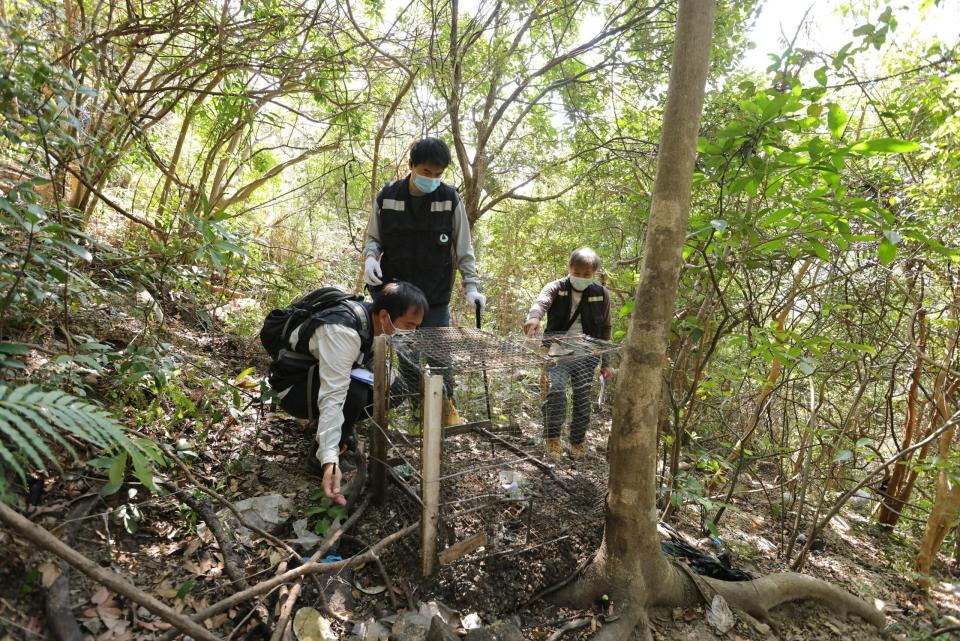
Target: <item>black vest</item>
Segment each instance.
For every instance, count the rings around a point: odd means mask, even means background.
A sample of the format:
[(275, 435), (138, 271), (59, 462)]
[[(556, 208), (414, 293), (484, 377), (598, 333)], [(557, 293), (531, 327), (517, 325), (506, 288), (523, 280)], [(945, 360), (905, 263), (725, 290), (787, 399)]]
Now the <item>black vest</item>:
[[(604, 288), (596, 283), (592, 283), (581, 293), (581, 311), (579, 317), (586, 335), (597, 338), (601, 338), (601, 325), (606, 305), (606, 299)], [(547, 322), (546, 333), (565, 332), (570, 321), (573, 289), (569, 277), (565, 277), (561, 281), (559, 290), (547, 313)]]
[(407, 177), (386, 186), (379, 193), (376, 200), (379, 212), (380, 243), (383, 253), (380, 260), (384, 283), (399, 280), (410, 282), (424, 291), (430, 306), (444, 306), (449, 303), (454, 275), (453, 244), (454, 213), (459, 203), (459, 196), (454, 188), (443, 183), (432, 193), (422, 196), (427, 210), (417, 214), (411, 210), (411, 197)]
[(361, 338), (361, 364), (368, 364), (372, 358), (372, 350), (373, 338), (371, 310), (369, 304), (352, 301), (346, 301), (316, 313), (302, 323), (291, 337), (291, 342), (295, 339), (293, 350), (299, 354), (310, 355), (309, 342), (318, 326), (333, 324), (345, 326), (355, 330)]

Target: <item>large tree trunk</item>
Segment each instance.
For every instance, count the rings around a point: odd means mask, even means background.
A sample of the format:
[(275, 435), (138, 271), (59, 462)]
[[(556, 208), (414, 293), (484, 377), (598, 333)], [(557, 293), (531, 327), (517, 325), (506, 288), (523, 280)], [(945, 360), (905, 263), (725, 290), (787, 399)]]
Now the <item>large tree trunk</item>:
[(824, 582), (796, 574), (782, 574), (740, 584), (696, 579), (670, 564), (660, 551), (657, 529), (656, 494), (657, 425), (664, 361), (667, 350), (688, 221), (697, 136), (704, 98), (715, 9), (714, 0), (680, 0), (674, 52), (649, 223), (634, 310), (625, 346), (623, 363), (618, 384), (608, 455), (610, 467), (604, 538), (593, 562), (579, 580), (559, 593), (556, 600), (583, 607), (605, 594), (610, 598), (620, 617), (598, 633), (596, 639), (622, 639), (639, 629), (651, 639), (645, 612), (649, 606), (693, 604), (713, 591), (725, 597), (734, 607), (765, 619), (767, 609), (785, 601), (800, 598), (819, 598), (842, 610), (852, 610), (880, 626), (884, 617), (864, 602)]
[(626, 609), (639, 605), (627, 631), (639, 623), (645, 602), (631, 603), (633, 594), (655, 593), (675, 599), (683, 595), (685, 582), (661, 553), (657, 531), (656, 493), (657, 425), (663, 370), (677, 290), (689, 212), (693, 170), (707, 74), (715, 8), (713, 0), (681, 0), (679, 9), (676, 38), (649, 222), (634, 309), (626, 341), (614, 408), (613, 425), (608, 451), (610, 468), (604, 539), (586, 578), (561, 596), (583, 604), (607, 592), (609, 584), (621, 587), (612, 596), (621, 598)]

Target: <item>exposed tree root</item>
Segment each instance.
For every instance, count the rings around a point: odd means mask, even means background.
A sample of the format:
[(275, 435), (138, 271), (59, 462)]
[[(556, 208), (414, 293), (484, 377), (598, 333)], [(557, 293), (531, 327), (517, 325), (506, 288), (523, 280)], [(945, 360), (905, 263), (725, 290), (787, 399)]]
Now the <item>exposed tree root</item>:
[(815, 600), (825, 605), (833, 612), (841, 616), (853, 613), (880, 630), (885, 624), (885, 617), (883, 613), (863, 600), (844, 590), (825, 581), (806, 575), (790, 572), (765, 576), (751, 581), (739, 582), (727, 582), (706, 578), (702, 580), (725, 599), (732, 609), (743, 611), (766, 623), (770, 622), (769, 610), (784, 603), (799, 600)]
[(744, 582), (727, 582), (696, 575), (685, 568), (669, 565), (662, 556), (630, 574), (621, 567), (608, 572), (609, 565), (597, 559), (579, 579), (556, 593), (550, 601), (580, 608), (588, 607), (605, 595), (621, 609), (618, 618), (600, 629), (594, 637), (595, 641), (618, 641), (629, 638), (635, 631), (645, 640), (651, 636), (647, 612), (649, 607), (691, 607), (703, 603), (709, 606), (715, 594), (722, 596), (733, 610), (749, 621), (755, 619), (776, 628), (776, 622), (770, 617), (770, 610), (784, 603), (809, 599), (821, 602), (837, 615), (854, 614), (879, 629), (885, 626), (884, 614), (868, 603), (844, 590), (820, 579), (792, 572), (775, 574)]
[(650, 639), (651, 635), (646, 614), (646, 606), (642, 604), (627, 604), (616, 619), (600, 628), (592, 638), (596, 641), (618, 641), (629, 638), (635, 631), (640, 632), (642, 639)]
[(561, 627), (547, 638), (546, 641), (558, 641), (565, 633), (579, 629), (590, 625), (592, 621), (592, 617), (585, 617), (583, 618), (575, 619), (568, 622)]

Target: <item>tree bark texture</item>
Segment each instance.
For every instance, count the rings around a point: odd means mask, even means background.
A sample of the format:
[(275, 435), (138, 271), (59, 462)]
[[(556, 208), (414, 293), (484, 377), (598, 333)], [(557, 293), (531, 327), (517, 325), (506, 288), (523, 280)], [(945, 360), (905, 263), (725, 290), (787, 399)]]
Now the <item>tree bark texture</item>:
[(680, 2), (674, 51), (647, 236), (634, 309), (625, 346), (622, 374), (619, 378), (609, 449), (610, 475), (604, 538), (600, 553), (611, 567), (620, 567), (637, 574), (642, 567), (646, 585), (663, 585), (668, 581), (676, 581), (676, 575), (660, 551), (657, 529), (656, 488), (657, 426), (664, 361), (667, 350), (688, 221), (696, 147), (708, 68), (715, 9), (714, 0), (688, 0)]

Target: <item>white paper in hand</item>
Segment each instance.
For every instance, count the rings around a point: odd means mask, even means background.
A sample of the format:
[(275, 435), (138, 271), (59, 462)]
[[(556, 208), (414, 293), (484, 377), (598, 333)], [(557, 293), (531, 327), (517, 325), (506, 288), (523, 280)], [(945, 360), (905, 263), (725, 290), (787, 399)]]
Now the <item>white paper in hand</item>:
[(374, 385), (374, 377), (373, 372), (365, 368), (355, 368), (351, 370), (351, 379), (363, 383), (370, 385)]

